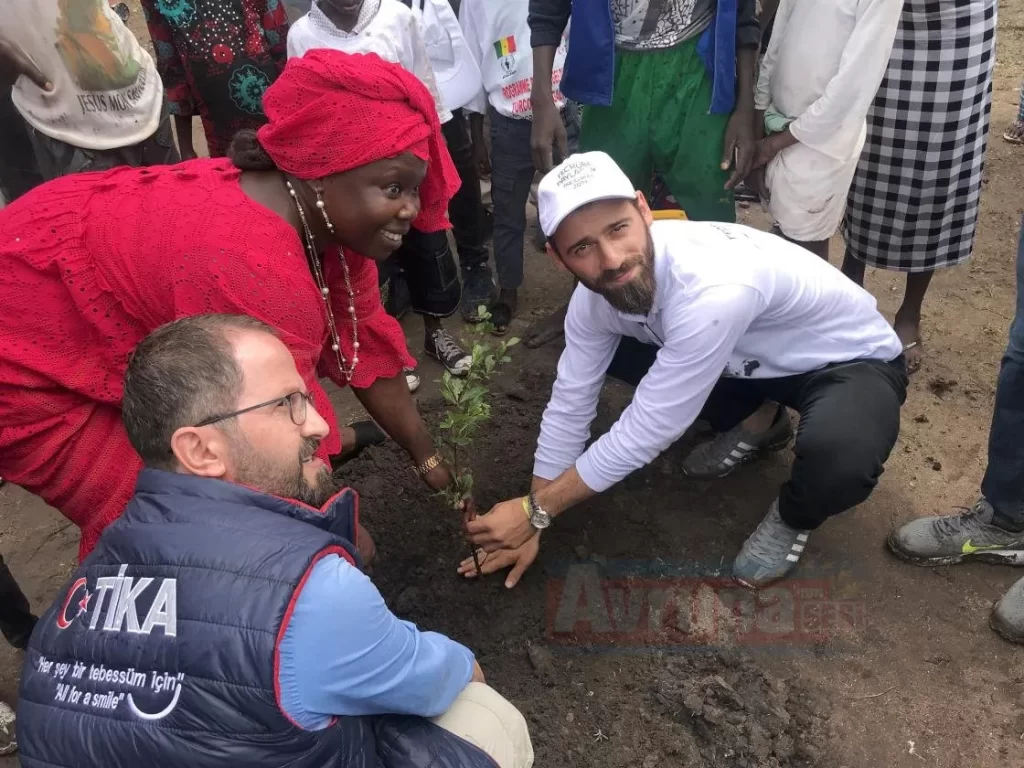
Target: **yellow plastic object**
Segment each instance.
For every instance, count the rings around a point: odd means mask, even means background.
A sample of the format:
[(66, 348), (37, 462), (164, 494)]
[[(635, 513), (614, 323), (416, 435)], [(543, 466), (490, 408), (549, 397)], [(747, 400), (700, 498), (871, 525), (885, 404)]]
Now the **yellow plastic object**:
[(665, 220), (688, 220), (688, 218), (684, 211), (676, 209), (668, 209), (666, 210), (655, 210), (651, 212), (654, 221)]

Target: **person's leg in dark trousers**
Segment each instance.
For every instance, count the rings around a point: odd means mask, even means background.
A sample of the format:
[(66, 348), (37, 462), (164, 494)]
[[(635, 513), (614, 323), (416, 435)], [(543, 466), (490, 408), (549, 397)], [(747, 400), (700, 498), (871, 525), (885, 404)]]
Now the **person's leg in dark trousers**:
[[(952, 564), (972, 560), (1005, 565), (1024, 565), (1024, 221), (1022, 221), (1018, 242), (1016, 269), (1017, 283), (1016, 313), (1009, 332), (1009, 340), (1003, 357), (997, 384), (989, 441), (988, 465), (981, 486), (982, 495), (972, 508), (960, 514), (919, 518), (892, 530), (887, 538), (888, 548), (901, 559), (916, 565), (931, 566)], [(1024, 644), (1024, 578), (1015, 583), (997, 603), (990, 616), (990, 626), (999, 634), (1012, 642)]]
[(490, 112), (491, 144), (491, 190), (494, 212), (494, 250), (499, 290), (498, 300), (491, 310), (493, 324), (500, 331), (506, 329), (517, 311), (519, 289), (522, 285), (524, 273), (524, 251), (526, 224), (526, 208), (529, 198), (534, 172), (530, 141), (532, 122), (528, 120), (517, 120), (500, 115), (492, 108)]
[(1016, 269), (1017, 281), (1016, 313), (1009, 332), (1009, 340), (1002, 361), (996, 389), (994, 409), (989, 438), (988, 465), (981, 487), (982, 494), (994, 509), (994, 523), (1008, 530), (1024, 531), (1024, 221), (1022, 221), (1021, 232), (1018, 242)]
[(760, 588), (787, 575), (801, 559), (811, 532), (827, 519), (866, 500), (875, 487), (899, 433), (900, 410), (906, 396), (907, 376), (903, 356), (894, 361), (850, 361), (801, 375), (759, 381), (758, 388), (765, 400), (779, 403), (799, 412), (800, 420), (794, 448), (795, 457), (789, 479), (781, 486), (779, 496), (755, 531), (746, 540), (732, 567), (734, 578), (747, 587)]
[[(745, 543), (734, 564), (734, 576), (746, 586), (761, 587), (786, 575), (800, 560), (810, 532), (827, 519), (863, 502), (873, 490), (899, 434), (900, 410), (906, 396), (907, 377), (903, 358), (892, 362), (858, 361), (837, 364), (814, 372), (777, 379), (723, 377), (714, 388), (700, 414), (721, 434), (735, 430), (767, 400), (795, 409), (800, 415), (792, 472), (763, 521)], [(635, 386), (654, 362), (658, 348), (623, 337), (607, 373)], [(789, 419), (781, 409), (779, 419)]]
[(839, 364), (802, 375), (766, 381), (765, 397), (797, 410), (800, 419), (793, 451), (795, 456), (790, 477), (779, 490), (779, 513), (784, 523), (797, 530), (814, 530), (830, 517), (850, 509), (866, 500), (875, 487), (899, 435), (901, 407), (906, 397), (907, 375), (901, 358), (894, 362), (860, 361)]
[(481, 196), (479, 173), (473, 159), (472, 145), (466, 119), (461, 109), (455, 109), (451, 120), (441, 127), (448, 149), (461, 181), (460, 188), (449, 204), (449, 212), (462, 275), (462, 311), (464, 319), (471, 320), (477, 316), (477, 306), (489, 304), (493, 293), (493, 281), (487, 260), (485, 217)]
[(461, 299), (461, 288), (458, 277), (458, 270), (448, 242), (447, 231), (426, 233), (412, 228), (403, 240), (402, 244), (393, 256), (401, 266), (409, 291), (411, 305), (414, 311), (423, 317), (425, 333), (425, 350), (428, 355), (441, 363), (449, 373), (458, 376), (467, 374), (473, 357), (458, 346), (453, 337), (442, 326), (441, 319), (458, 311)]
[[(1017, 296), (1016, 315), (1009, 332), (1009, 342), (1003, 358), (996, 390), (995, 405), (989, 443), (989, 462), (982, 485), (983, 497), (993, 509), (992, 523), (996, 526), (1014, 532), (1024, 531), (1024, 220), (1022, 223), (1017, 255)], [(1024, 578), (1012, 586), (996, 605), (990, 616), (990, 626), (1004, 638), (1016, 643), (1024, 643)], [(1024, 552), (1016, 562), (1024, 564)]]
[(0, 631), (11, 645), (19, 649), (25, 648), (38, 618), (31, 613), (29, 601), (20, 588), (2, 557), (0, 555)]

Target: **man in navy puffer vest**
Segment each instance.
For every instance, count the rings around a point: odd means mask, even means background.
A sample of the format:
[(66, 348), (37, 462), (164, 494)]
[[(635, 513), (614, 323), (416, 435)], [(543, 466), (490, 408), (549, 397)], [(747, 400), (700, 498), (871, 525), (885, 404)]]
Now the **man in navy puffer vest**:
[(207, 315), (175, 321), (154, 332), (138, 346), (126, 372), (123, 411), (128, 436), (146, 464), (125, 514), (109, 528), (38, 623), (26, 654), (18, 716), (18, 735), (24, 768), (246, 767), (251, 768), (528, 768), (534, 759), (525, 721), (514, 707), (486, 685), (471, 652), (454, 641), (397, 619), (359, 567), (356, 493), (337, 489), (329, 471), (313, 454), (327, 432), (286, 347), (266, 325), (245, 316)]

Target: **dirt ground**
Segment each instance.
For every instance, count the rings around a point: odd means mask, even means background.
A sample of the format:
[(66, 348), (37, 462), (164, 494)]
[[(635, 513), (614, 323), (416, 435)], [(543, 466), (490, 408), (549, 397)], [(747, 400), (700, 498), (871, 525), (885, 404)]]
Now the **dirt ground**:
[[(925, 307), (925, 360), (904, 407), (902, 434), (877, 492), (864, 504), (816, 532), (795, 578), (758, 596), (733, 588), (722, 576), (745, 537), (760, 519), (787, 471), (788, 454), (745, 469), (718, 483), (690, 482), (677, 469), (689, 438), (612, 491), (561, 518), (545, 536), (540, 559), (517, 588), (507, 591), (498, 577), (471, 584), (458, 579), (454, 565), (468, 552), (455, 520), (420, 486), (395, 446), (383, 446), (347, 466), (349, 482), (362, 493), (362, 520), (376, 537), (380, 558), (373, 576), (398, 615), (461, 640), (476, 652), (490, 682), (522, 709), (530, 723), (539, 766), (685, 767), (992, 768), (1024, 764), (1024, 651), (1002, 641), (986, 627), (990, 605), (1024, 571), (977, 565), (927, 570), (902, 564), (883, 551), (884, 536), (894, 523), (974, 503), (985, 464), (988, 428), (998, 364), (1016, 299), (1013, 264), (1017, 228), (1024, 206), (1024, 150), (1003, 143), (1001, 133), (1014, 114), (1024, 67), (1024, 3), (1003, 1), (986, 188), (974, 260), (936, 277)], [(494, 390), (494, 421), (477, 448), (474, 461), (480, 507), (522, 493), (528, 484), (538, 421), (548, 393), (558, 349), (518, 350)], [(48, 605), (75, 563), (78, 533), (57, 513), (15, 486), (0, 489), (0, 549), (36, 607)], [(520, 330), (561, 302), (571, 287), (540, 253), (531, 253)], [(867, 282), (890, 318), (902, 294), (902, 277), (874, 271)], [(14, 701), (21, 661), (5, 646), (0, 649), (0, 697)], [(421, 407), (435, 424), (439, 417), (435, 364), (424, 361)], [(597, 430), (607, 428), (628, 399), (629, 391), (609, 384), (599, 412)], [(421, 350), (422, 327), (415, 317), (405, 322), (413, 352)], [(337, 392), (336, 407), (345, 418), (359, 413), (348, 393)], [(744, 211), (747, 221), (766, 226), (758, 211)]]

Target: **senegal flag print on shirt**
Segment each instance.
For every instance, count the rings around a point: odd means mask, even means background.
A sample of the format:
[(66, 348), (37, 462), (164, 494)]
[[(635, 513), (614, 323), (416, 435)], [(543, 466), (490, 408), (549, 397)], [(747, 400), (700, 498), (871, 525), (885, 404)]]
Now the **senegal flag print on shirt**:
[(494, 43), (494, 48), (496, 56), (500, 59), (516, 52), (516, 44), (514, 35), (510, 35), (499, 40)]

